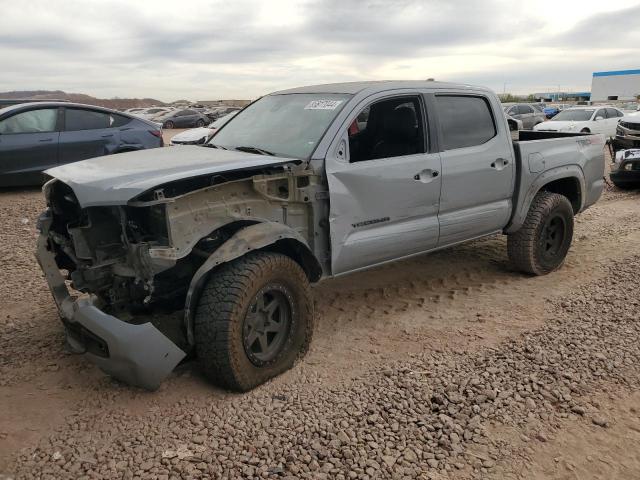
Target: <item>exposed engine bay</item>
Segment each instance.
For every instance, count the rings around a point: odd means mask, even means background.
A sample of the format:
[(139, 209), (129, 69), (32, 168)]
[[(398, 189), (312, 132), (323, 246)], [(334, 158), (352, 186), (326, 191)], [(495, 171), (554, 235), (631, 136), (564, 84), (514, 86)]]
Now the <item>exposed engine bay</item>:
[(72, 189), (63, 182), (54, 180), (44, 187), (51, 220), (47, 234), (49, 247), (55, 255), (55, 262), (74, 290), (95, 295), (99, 299), (101, 308), (113, 314), (125, 312), (132, 314), (155, 307), (172, 310), (182, 309), (194, 274), (216, 249), (242, 228), (259, 222), (274, 222), (288, 226), (305, 239), (312, 250), (315, 243), (327, 241), (314, 236), (314, 209), (317, 193), (323, 189), (318, 176), (307, 170), (294, 171), (287, 167), (279, 167), (264, 171), (247, 171), (183, 180), (155, 188), (136, 197), (124, 205), (113, 205), (81, 207)]

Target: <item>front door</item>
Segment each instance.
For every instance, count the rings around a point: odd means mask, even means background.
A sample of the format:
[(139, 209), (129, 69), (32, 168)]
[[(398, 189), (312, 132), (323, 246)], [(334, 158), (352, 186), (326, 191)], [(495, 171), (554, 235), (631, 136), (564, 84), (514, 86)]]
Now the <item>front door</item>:
[(326, 167), (330, 193), (330, 225), (332, 274), (337, 275), (432, 249), (438, 244), (439, 228), (437, 215), (441, 184), (441, 166), (439, 153), (430, 153), (425, 118), (424, 101), (419, 94), (402, 94), (402, 95), (370, 100), (359, 105), (346, 122), (342, 135), (328, 153)]
[(43, 177), (41, 172), (57, 165), (58, 145), (59, 134), (57, 130), (58, 108), (40, 108), (17, 113), (0, 121), (0, 186), (27, 185), (41, 183)]

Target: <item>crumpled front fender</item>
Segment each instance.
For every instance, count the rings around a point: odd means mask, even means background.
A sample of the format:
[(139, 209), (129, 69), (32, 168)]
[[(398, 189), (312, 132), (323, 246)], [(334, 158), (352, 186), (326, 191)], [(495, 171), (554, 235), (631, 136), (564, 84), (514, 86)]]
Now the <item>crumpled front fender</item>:
[(317, 260), (313, 255), (305, 239), (289, 226), (277, 223), (265, 222), (248, 226), (240, 230), (224, 243), (201, 265), (192, 278), (187, 294), (185, 304), (185, 319), (187, 338), (190, 344), (194, 345), (193, 330), (193, 319), (199, 295), (209, 272), (216, 267), (240, 257), (252, 251), (261, 249), (274, 244), (279, 241), (289, 239), (295, 241), (298, 246), (305, 250), (312, 264), (312, 279), (316, 280), (322, 275), (322, 268)]

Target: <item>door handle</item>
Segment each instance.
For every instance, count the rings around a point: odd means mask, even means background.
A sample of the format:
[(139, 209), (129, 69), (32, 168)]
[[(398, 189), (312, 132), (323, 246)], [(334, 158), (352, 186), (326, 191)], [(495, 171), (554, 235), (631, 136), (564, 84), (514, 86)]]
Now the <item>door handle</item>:
[(414, 181), (419, 181), (423, 183), (428, 183), (430, 182), (437, 177), (438, 177), (440, 172), (436, 170), (428, 169), (426, 169), (413, 176)]
[(108, 138), (113, 137), (113, 134), (104, 134), (106, 135), (101, 135), (102, 138)]
[(49, 142), (53, 141), (53, 138), (49, 138), (45, 139), (40, 139), (39, 142)]
[(503, 169), (509, 164), (509, 159), (499, 158), (492, 162), (491, 164), (491, 168), (493, 168), (499, 171)]

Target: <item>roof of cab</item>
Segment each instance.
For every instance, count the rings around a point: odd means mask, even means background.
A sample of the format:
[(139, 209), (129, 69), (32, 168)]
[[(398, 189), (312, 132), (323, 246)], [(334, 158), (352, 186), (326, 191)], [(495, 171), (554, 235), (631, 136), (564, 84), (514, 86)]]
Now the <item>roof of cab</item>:
[(462, 84), (431, 81), (409, 81), (386, 80), (382, 81), (368, 81), (325, 84), (300, 87), (274, 92), (271, 94), (291, 94), (314, 93), (355, 94), (367, 90), (374, 94), (374, 92), (408, 88), (413, 89), (449, 89), (482, 91), (489, 92), (488, 88)]

